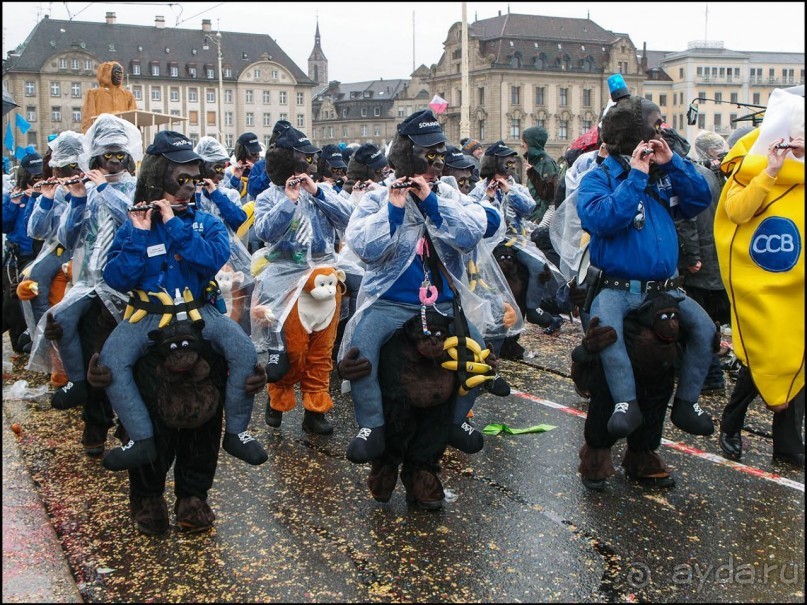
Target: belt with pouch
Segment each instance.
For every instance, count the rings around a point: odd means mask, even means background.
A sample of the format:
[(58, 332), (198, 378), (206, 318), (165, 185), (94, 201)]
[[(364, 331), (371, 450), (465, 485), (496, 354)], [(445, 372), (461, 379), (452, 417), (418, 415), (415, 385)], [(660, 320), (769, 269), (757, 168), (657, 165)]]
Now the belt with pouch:
[(647, 281), (635, 280), (631, 280), (623, 278), (603, 276), (600, 283), (600, 287), (627, 291), (631, 293), (638, 294), (658, 293), (676, 289), (681, 285), (681, 278), (674, 278), (662, 280), (651, 280)]

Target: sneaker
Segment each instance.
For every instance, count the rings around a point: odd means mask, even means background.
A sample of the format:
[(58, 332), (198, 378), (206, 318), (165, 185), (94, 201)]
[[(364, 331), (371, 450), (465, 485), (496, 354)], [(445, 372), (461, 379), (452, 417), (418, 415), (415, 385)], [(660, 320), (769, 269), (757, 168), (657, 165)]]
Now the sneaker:
[(708, 436), (714, 433), (714, 424), (709, 414), (702, 410), (697, 402), (693, 403), (685, 401), (676, 397), (673, 402), (671, 414), (670, 418), (673, 424), (680, 429), (691, 434), (702, 436)]
[(467, 420), (460, 425), (451, 425), (449, 429), (447, 444), (467, 454), (473, 454), (479, 452), (484, 446), (484, 440), (481, 433), (474, 428)]
[(252, 465), (258, 465), (262, 464), (268, 460), (268, 455), (259, 442), (246, 431), (237, 434), (226, 432), (223, 439), (222, 446), (226, 452)]
[(87, 380), (70, 382), (61, 388), (55, 391), (51, 399), (51, 406), (60, 410), (65, 410), (70, 409), (79, 405), (86, 401), (88, 395)]
[(82, 437), (82, 443), (86, 455), (93, 457), (97, 457), (103, 455), (108, 432), (108, 426), (85, 422)]
[(324, 413), (313, 412), (309, 410), (305, 410), (304, 414), (304, 418), (302, 422), (302, 427), (305, 431), (323, 435), (328, 435), (332, 433), (334, 429), (333, 425), (329, 422)]
[(177, 525), (181, 531), (185, 531), (193, 533), (198, 532), (205, 531), (211, 528), (216, 517), (212, 510), (205, 500), (195, 496), (178, 499), (175, 505), (175, 512), (177, 521)]
[(627, 437), (637, 429), (642, 423), (643, 418), (637, 400), (632, 400), (628, 402), (620, 402), (616, 404), (613, 412), (607, 423), (607, 429), (611, 436), (618, 439)]
[(138, 441), (129, 440), (127, 444), (113, 449), (103, 458), (102, 465), (109, 470), (118, 471), (131, 469), (154, 462), (157, 457), (157, 452), (154, 438), (152, 437)]
[(270, 350), (269, 352), (265, 369), (268, 383), (275, 383), (282, 379), (289, 370), (289, 363), (288, 354), (284, 351), (274, 351)]
[(130, 500), (130, 514), (138, 529), (142, 533), (149, 535), (163, 535), (169, 528), (169, 518), (167, 505), (163, 496), (151, 497)]
[(563, 323), (562, 317), (558, 316), (552, 316), (552, 319), (550, 325), (544, 328), (543, 331), (544, 334), (549, 335), (557, 334), (560, 330)]
[(270, 406), (270, 402), (267, 400), (265, 415), (265, 421), (268, 426), (276, 428), (280, 427), (282, 422), (282, 418), (283, 412), (276, 410)]
[(742, 453), (742, 441), (740, 433), (731, 434), (731, 435), (721, 431), (719, 435), (719, 444), (724, 456), (725, 457), (731, 460), (740, 460)]
[(528, 322), (535, 324), (543, 328), (547, 328), (553, 324), (553, 316), (549, 313), (545, 312), (540, 308), (535, 309), (529, 309), (526, 311), (525, 318)]
[(349, 444), (346, 452), (346, 456), (349, 461), (357, 464), (366, 463), (379, 457), (385, 451), (385, 443), (384, 426), (372, 428), (360, 428), (358, 434), (353, 438)]

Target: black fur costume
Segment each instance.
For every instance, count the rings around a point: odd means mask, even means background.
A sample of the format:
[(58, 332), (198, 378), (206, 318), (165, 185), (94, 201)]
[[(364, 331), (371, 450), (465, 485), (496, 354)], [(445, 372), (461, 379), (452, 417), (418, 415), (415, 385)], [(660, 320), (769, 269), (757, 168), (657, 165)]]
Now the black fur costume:
[[(526, 294), (529, 277), (528, 269), (522, 264), (516, 261), (513, 248), (500, 243), (494, 249), (493, 254), (504, 276), (522, 315), (526, 315)], [(500, 358), (507, 359), (521, 359), (526, 351), (518, 342), (520, 334), (506, 337), (499, 353)]]

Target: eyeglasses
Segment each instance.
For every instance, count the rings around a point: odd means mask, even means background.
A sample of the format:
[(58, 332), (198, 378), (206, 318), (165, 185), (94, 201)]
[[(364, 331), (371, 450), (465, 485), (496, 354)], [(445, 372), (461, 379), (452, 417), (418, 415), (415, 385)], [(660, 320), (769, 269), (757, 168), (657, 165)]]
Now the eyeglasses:
[(643, 204), (640, 202), (637, 207), (637, 213), (633, 220), (633, 224), (634, 228), (638, 230), (642, 230), (645, 226), (646, 221), (645, 216)]
[(120, 161), (123, 161), (126, 157), (127, 154), (122, 152), (119, 152), (115, 153), (104, 153), (103, 155), (104, 159), (109, 160), (113, 158), (114, 157)]
[(203, 183), (203, 178), (200, 176), (180, 175), (176, 177), (176, 181), (180, 186), (184, 186), (187, 184), (192, 182), (195, 187)]
[(464, 186), (469, 184), (470, 183), (470, 179), (466, 177), (464, 177), (456, 180), (459, 186)]

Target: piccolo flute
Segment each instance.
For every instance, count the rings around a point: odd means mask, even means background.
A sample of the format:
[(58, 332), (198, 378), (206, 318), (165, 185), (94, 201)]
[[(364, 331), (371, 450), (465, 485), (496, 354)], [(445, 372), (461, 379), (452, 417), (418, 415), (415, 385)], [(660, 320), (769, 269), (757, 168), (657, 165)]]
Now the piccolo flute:
[(292, 187), (296, 186), (303, 182), (304, 180), (305, 179), (298, 177), (296, 177), (291, 179), (287, 182), (287, 186)]
[[(130, 208), (127, 212), (137, 212), (151, 210), (158, 207), (155, 201), (144, 206), (138, 206)], [(172, 210), (182, 209), (183, 208), (192, 206), (195, 207), (197, 202), (189, 202), (185, 204), (173, 204), (170, 206)]]
[(10, 199), (16, 199), (21, 197), (25, 195), (25, 191), (20, 191), (16, 192), (13, 192), (9, 194)]
[(397, 183), (394, 183), (390, 185), (390, 189), (403, 189), (408, 187), (412, 187), (416, 185), (413, 181), (409, 180), (401, 182)]
[(365, 190), (368, 186), (367, 182), (358, 181), (353, 184), (352, 189), (360, 191)]

